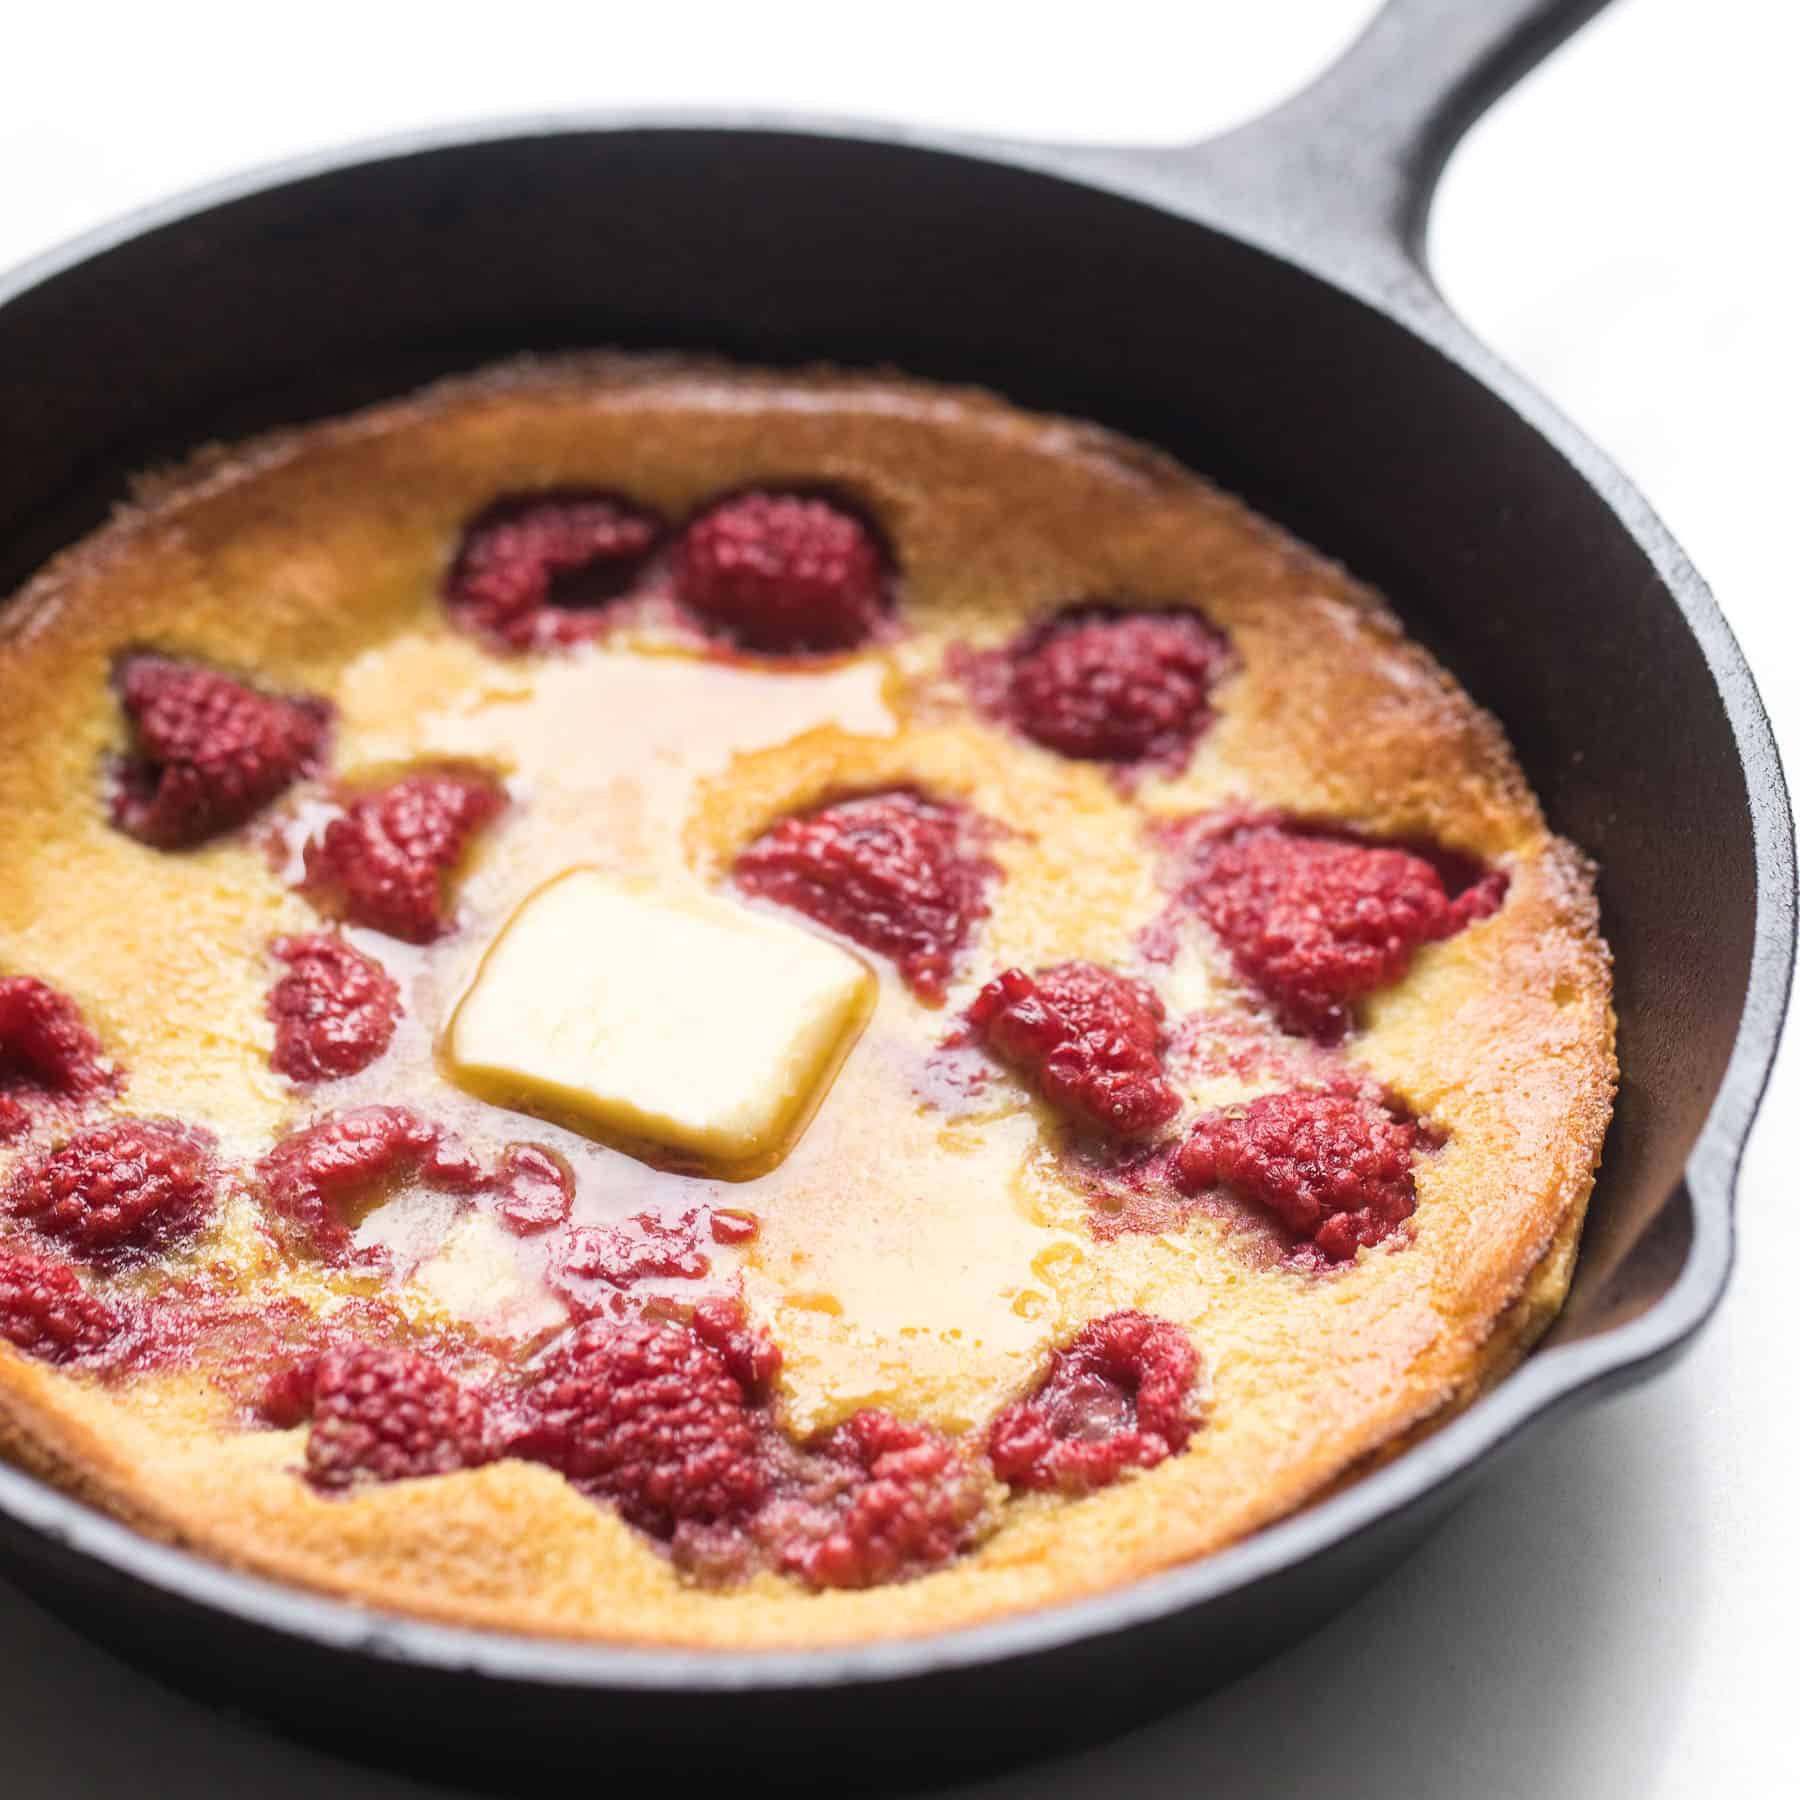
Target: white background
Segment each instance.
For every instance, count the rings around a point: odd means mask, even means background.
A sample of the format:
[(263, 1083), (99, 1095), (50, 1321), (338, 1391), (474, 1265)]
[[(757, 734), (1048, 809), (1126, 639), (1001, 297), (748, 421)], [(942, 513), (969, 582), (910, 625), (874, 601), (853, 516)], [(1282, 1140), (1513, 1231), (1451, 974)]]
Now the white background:
[[(1078, 1760), (967, 1790), (987, 1797), (1062, 1794), (1624, 1797), (1797, 1795), (1800, 1423), (1792, 1382), (1800, 1226), (1789, 1173), (1800, 1143), (1798, 1051), (1791, 1045), (1744, 1172), (1739, 1268), (1722, 1316), (1675, 1373), (1533, 1441), (1397, 1577), (1308, 1644), (1180, 1716)], [(538, 6), (161, 5), (12, 8), (0, 53), (0, 266), (142, 201), (254, 161), (417, 122), (622, 102), (784, 105), (1056, 138), (1177, 141), (1246, 117), (1302, 79), (1357, 30), (1370, 0), (1193, 0), (1180, 8), (1115, 0), (1104, 6)], [(1624, 462), (1711, 580), (1758, 674), (1793, 764), (1800, 765), (1800, 673), (1794, 665), (1794, 420), (1800, 409), (1794, 190), (1800, 147), (1792, 73), (1800, 36), (1789, 0), (1622, 0), (1481, 125), (1450, 168), (1431, 233), (1440, 281), (1470, 322)], [(420, 1784), (362, 1772), (204, 1712), (124, 1670), (0, 1585), (0, 1788), (17, 1800), (72, 1793), (427, 1795)]]

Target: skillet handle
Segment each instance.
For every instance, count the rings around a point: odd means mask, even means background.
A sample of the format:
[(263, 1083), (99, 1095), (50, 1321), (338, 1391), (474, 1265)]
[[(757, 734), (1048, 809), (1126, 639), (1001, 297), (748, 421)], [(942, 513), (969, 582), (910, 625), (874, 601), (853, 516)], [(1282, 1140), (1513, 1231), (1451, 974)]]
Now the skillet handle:
[(1366, 287), (1394, 302), (1408, 291), (1437, 306), (1422, 256), (1426, 219), (1436, 183), (1457, 141), (1495, 99), (1603, 7), (1607, 0), (1388, 0), (1361, 36), (1308, 87), (1253, 121), (1195, 146), (1126, 152), (1163, 202), (1194, 210), (1348, 285)]

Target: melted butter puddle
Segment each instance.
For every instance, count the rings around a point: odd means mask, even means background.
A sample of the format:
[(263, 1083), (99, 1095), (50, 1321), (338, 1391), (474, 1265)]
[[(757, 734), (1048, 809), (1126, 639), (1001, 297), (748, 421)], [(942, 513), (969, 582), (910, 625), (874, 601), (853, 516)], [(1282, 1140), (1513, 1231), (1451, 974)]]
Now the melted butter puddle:
[(683, 836), (699, 785), (724, 773), (739, 756), (768, 749), (825, 726), (862, 736), (890, 737), (899, 726), (886, 694), (893, 674), (885, 657), (872, 656), (814, 671), (786, 666), (757, 669), (683, 652), (590, 648), (551, 660), (498, 666), (455, 638), (386, 645), (359, 658), (343, 678), (337, 766), (348, 772), (422, 760), (473, 760), (504, 776), (515, 803), (463, 887), (465, 934), (490, 938), (527, 892), (571, 867), (592, 862), (611, 871), (687, 881)]
[(853, 1056), (807, 1133), (782, 1167), (747, 1187), (742, 1201), (761, 1218), (761, 1234), (747, 1249), (744, 1280), (753, 1311), (770, 1320), (784, 1351), (781, 1386), (787, 1422), (803, 1435), (827, 1428), (861, 1405), (895, 1405), (956, 1430), (984, 1418), (1022, 1383), (1041, 1347), (1046, 1322), (1013, 1305), (1047, 1239), (1045, 1230), (1025, 1215), (1016, 1192), (1018, 1170), (1029, 1158), (1037, 1127), (1025, 1111), (994, 1122), (954, 1158), (942, 1155), (935, 1118), (898, 1105), (886, 1059)]
[[(457, 1129), (486, 1157), (504, 1140), (545, 1142), (566, 1156), (578, 1174), (577, 1223), (719, 1203), (720, 1184), (659, 1171), (530, 1118), (485, 1106), (454, 1090), (434, 1063), (433, 1044), (482, 952), (527, 892), (577, 863), (689, 884), (682, 842), (697, 788), (737, 759), (826, 726), (864, 737), (894, 735), (887, 659), (873, 656), (815, 672), (749, 668), (687, 655), (595, 649), (548, 661), (499, 663), (449, 637), (388, 645), (366, 653), (343, 678), (337, 767), (347, 774), (432, 758), (479, 760), (504, 774), (515, 802), (463, 882), (458, 933), (424, 952), (370, 945), (408, 989), (408, 1015), (387, 1059), (345, 1087), (344, 1101), (402, 1097)], [(817, 1430), (859, 1404), (897, 1401), (953, 1427), (977, 1422), (1020, 1385), (1065, 1298), (1034, 1261), (1059, 1235), (1034, 1218), (1018, 1188), (1038, 1135), (1027, 1107), (972, 1123), (947, 1156), (942, 1121), (897, 1088), (898, 1040), (939, 1035), (948, 1015), (915, 1020), (913, 1003), (885, 975), (878, 1015), (800, 1140), (777, 1169), (731, 1190), (729, 1201), (757, 1213), (762, 1231), (741, 1255), (751, 1309), (770, 1321), (785, 1349), (784, 1401), (797, 1429)], [(497, 1235), (440, 1218), (428, 1207), (365, 1226), (418, 1257), (420, 1285), (453, 1314), (537, 1325), (555, 1303)], [(708, 1245), (720, 1274), (738, 1258)]]
[[(892, 736), (898, 725), (885, 693), (891, 675), (883, 659), (871, 657), (810, 673), (787, 666), (763, 670), (689, 654), (593, 649), (495, 674), (485, 667), (458, 681), (457, 656), (441, 643), (396, 644), (367, 653), (345, 674), (342, 739), (353, 759), (380, 763), (390, 745), (404, 756), (470, 757), (514, 770), (534, 787), (551, 784), (593, 795), (626, 784), (645, 787), (646, 811), (661, 811), (677, 834), (685, 817), (682, 789), (724, 770), (736, 755), (780, 744), (817, 727), (834, 726), (861, 735)], [(603, 733), (604, 755), (586, 757), (576, 751)]]
[[(408, 1103), (454, 1130), (490, 1162), (506, 1142), (542, 1142), (567, 1157), (578, 1177), (575, 1223), (596, 1223), (645, 1211), (668, 1218), (720, 1199), (719, 1182), (662, 1171), (543, 1121), (481, 1103), (446, 1081), (436, 1062), (436, 1041), (486, 946), (525, 893), (570, 866), (590, 861), (687, 882), (681, 842), (696, 785), (726, 770), (733, 759), (827, 725), (865, 736), (892, 735), (898, 724), (885, 696), (891, 670), (874, 656), (820, 670), (756, 669), (686, 654), (590, 649), (549, 660), (498, 661), (459, 638), (449, 635), (392, 642), (364, 653), (341, 678), (335, 768), (351, 781), (431, 759), (472, 760), (503, 774), (514, 803), (461, 885), (458, 931), (438, 945), (416, 948), (352, 928), (346, 934), (400, 981), (407, 1005), (392, 1048), (374, 1068), (337, 1086), (333, 1107), (382, 1102)], [(477, 1322), (540, 1325), (549, 1312), (561, 1313), (534, 1265), (498, 1232), (484, 1231), (433, 1196), (407, 1194), (378, 1207), (359, 1227), (359, 1239), (384, 1245), (440, 1306)], [(332, 810), (322, 802), (301, 822), (300, 841)], [(728, 1270), (735, 1258), (719, 1246), (707, 1246), (717, 1269)]]

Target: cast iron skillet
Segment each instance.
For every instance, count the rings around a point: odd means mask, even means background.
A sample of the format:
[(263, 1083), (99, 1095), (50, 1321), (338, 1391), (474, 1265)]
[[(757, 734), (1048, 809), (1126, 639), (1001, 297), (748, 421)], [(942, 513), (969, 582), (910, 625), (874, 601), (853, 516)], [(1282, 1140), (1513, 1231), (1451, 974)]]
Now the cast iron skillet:
[(890, 1781), (993, 1763), (1103, 1734), (1240, 1671), (1319, 1622), (1387, 1569), (1524, 1427), (1648, 1375), (1674, 1357), (1717, 1303), (1730, 1265), (1734, 1172), (1776, 1045), (1791, 967), (1794, 897), (1791, 824), (1775, 747), (1751, 678), (1705, 587), (1655, 518), (1607, 460), (1468, 337), (1442, 305), (1419, 258), (1424, 212), (1447, 151), (1484, 104), (1597, 8), (1598, 0), (1395, 0), (1337, 67), (1271, 116), (1198, 148), (1152, 152), (1004, 145), (837, 123), (585, 117), (435, 133), (245, 179), (138, 217), (34, 264), (0, 286), (0, 593), (103, 512), (129, 472), (202, 440), (321, 414), (523, 346), (597, 342), (703, 346), (765, 361), (826, 357), (989, 383), (1025, 403), (1093, 417), (1164, 445), (1376, 580), (1472, 692), (1502, 717), (1555, 826), (1599, 858), (1606, 929), (1616, 952), (1623, 1086), (1573, 1295), (1551, 1345), (1446, 1430), (1327, 1502), (1215, 1557), (1089, 1602), (924, 1640), (774, 1656), (653, 1653), (479, 1635), (381, 1616), (240, 1576), (142, 1538), (14, 1471), (0, 1471), (0, 1545), (11, 1575), (98, 1638), (207, 1697), (467, 1778), (534, 1759), (613, 1768), (633, 1758), (756, 1769), (880, 1770)]

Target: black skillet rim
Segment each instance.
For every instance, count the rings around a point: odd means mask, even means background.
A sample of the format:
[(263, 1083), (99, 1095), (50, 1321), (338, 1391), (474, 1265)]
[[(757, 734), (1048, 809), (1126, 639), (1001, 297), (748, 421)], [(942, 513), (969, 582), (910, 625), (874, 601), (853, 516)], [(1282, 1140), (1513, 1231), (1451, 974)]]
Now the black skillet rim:
[(1455, 1420), (1339, 1494), (1211, 1556), (1084, 1600), (948, 1632), (819, 1650), (692, 1651), (560, 1640), (442, 1625), (284, 1586), (144, 1536), (20, 1470), (0, 1464), (0, 1509), (15, 1523), (122, 1576), (258, 1628), (380, 1661), (554, 1687), (694, 1693), (829, 1687), (901, 1679), (1046, 1651), (1199, 1606), (1317, 1557), (1447, 1485), (1532, 1425), (1649, 1376), (1680, 1353), (1717, 1307), (1732, 1266), (1736, 1173), (1775, 1058), (1792, 974), (1795, 928), (1794, 830), (1774, 732), (1739, 646), (1705, 583), (1645, 501), (1605, 454), (1440, 307), (1385, 306), (1352, 271), (1322, 272), (1275, 245), (1161, 195), (1129, 153), (1001, 141), (860, 121), (746, 111), (625, 110), (530, 116), (406, 132), (266, 165), (134, 210), (0, 275), (0, 311), (35, 287), (125, 243), (233, 201), (369, 163), (522, 138), (645, 131), (751, 130), (812, 140), (858, 142), (1018, 167), (1184, 216), (1303, 269), (1418, 335), (1511, 408), (1602, 497), (1649, 560), (1700, 648), (1723, 704), (1745, 777), (1755, 851), (1758, 924), (1733, 1054), (1685, 1168), (1693, 1235), (1679, 1278), (1657, 1303), (1621, 1326), (1535, 1354)]

